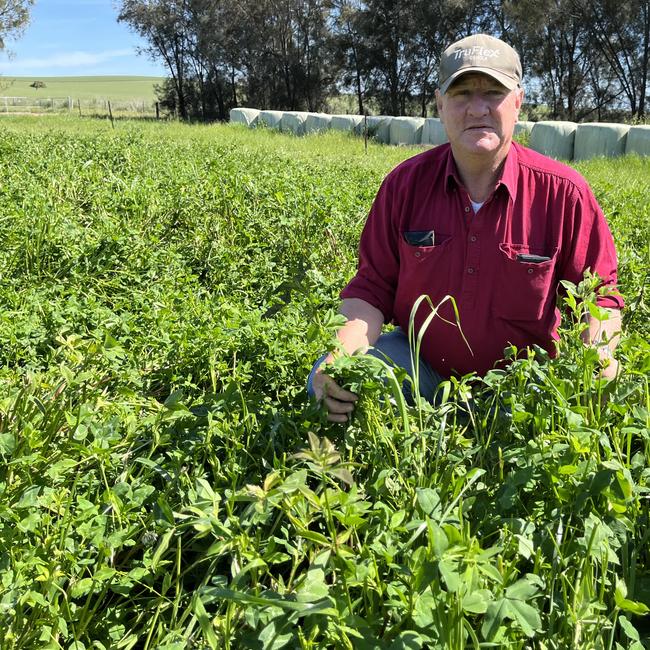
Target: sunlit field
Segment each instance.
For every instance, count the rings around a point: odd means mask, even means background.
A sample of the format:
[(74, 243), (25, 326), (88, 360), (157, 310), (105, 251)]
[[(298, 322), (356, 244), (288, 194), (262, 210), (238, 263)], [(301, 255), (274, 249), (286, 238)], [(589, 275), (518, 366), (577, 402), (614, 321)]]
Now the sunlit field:
[(419, 149), (391, 148), (334, 133), (300, 138), (228, 125), (206, 126), (69, 118), (4, 117), (1, 122), (0, 256), (0, 648), (265, 648), (439, 648), (640, 649), (650, 646), (650, 423), (648, 270), (650, 266), (650, 159), (628, 158), (581, 163), (610, 223), (619, 251), (621, 288), (626, 300), (620, 376), (608, 385), (597, 379), (597, 355), (580, 344), (580, 314), (594, 304), (590, 282), (567, 289), (560, 355), (554, 360), (535, 349), (481, 379), (470, 375), (447, 382), (438, 404), (405, 405), (394, 370), (363, 356), (344, 359), (336, 369), (339, 380), (362, 395), (350, 425), (329, 424), (303, 387), (313, 360), (332, 345), (339, 291), (355, 271), (357, 242), (370, 204), (386, 172)]
[[(0, 96), (23, 97), (42, 99), (53, 97), (61, 98), (70, 96), (76, 100), (108, 99), (126, 101), (133, 100), (155, 102), (154, 86), (161, 83), (165, 80), (159, 77), (117, 76), (32, 77), (13, 77), (5, 75), (0, 81)], [(43, 82), (44, 87), (35, 88), (31, 86), (35, 82)]]

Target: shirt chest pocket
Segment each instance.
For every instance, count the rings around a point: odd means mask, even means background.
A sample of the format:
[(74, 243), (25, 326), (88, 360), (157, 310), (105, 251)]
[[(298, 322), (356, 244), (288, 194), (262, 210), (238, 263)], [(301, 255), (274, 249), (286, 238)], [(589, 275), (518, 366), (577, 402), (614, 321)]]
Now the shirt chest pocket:
[(546, 250), (525, 245), (502, 243), (499, 247), (497, 277), (497, 285), (493, 299), (493, 312), (499, 317), (510, 320), (539, 320), (548, 309), (555, 307), (556, 293), (555, 270), (557, 258), (557, 248)]
[(407, 259), (412, 258), (416, 260), (421, 261), (430, 257), (434, 257), (446, 250), (446, 245), (451, 239), (450, 235), (436, 233), (432, 230), (427, 231), (406, 231), (402, 233), (402, 243), (401, 252)]

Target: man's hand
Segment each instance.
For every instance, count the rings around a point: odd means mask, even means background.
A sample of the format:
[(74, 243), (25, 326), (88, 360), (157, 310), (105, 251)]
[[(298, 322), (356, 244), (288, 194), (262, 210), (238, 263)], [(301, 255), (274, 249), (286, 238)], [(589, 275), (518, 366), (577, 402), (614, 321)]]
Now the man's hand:
[(588, 327), (583, 336), (586, 344), (594, 346), (598, 353), (601, 365), (601, 370), (599, 375), (602, 379), (611, 380), (617, 377), (619, 370), (619, 364), (613, 354), (620, 338), (622, 324), (620, 310), (611, 308), (601, 308), (608, 316), (602, 320), (597, 319), (592, 316), (587, 316)]
[(316, 399), (323, 402), (328, 411), (327, 420), (340, 423), (347, 422), (351, 413), (358, 398), (356, 394), (341, 388), (332, 377), (328, 376), (323, 370), (326, 363), (323, 363), (317, 370), (313, 377), (312, 385)]
[[(384, 317), (381, 311), (363, 300), (356, 298), (342, 300), (341, 313), (347, 320), (345, 324), (337, 333), (337, 337), (344, 352), (351, 354), (359, 350), (365, 350), (376, 342), (380, 335)], [(324, 371), (327, 365), (332, 362), (334, 357), (330, 353), (316, 371), (312, 379), (312, 386), (316, 399), (323, 402), (328, 411), (328, 420), (341, 423), (347, 421), (357, 399), (357, 395), (340, 387), (333, 378), (329, 377)]]

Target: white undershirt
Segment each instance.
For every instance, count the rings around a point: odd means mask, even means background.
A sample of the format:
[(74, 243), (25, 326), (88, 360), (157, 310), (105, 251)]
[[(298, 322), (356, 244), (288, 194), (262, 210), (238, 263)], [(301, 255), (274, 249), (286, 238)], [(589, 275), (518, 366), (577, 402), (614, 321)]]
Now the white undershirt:
[(475, 202), (470, 199), (471, 204), (474, 212), (476, 214), (480, 209), (484, 203), (485, 202)]

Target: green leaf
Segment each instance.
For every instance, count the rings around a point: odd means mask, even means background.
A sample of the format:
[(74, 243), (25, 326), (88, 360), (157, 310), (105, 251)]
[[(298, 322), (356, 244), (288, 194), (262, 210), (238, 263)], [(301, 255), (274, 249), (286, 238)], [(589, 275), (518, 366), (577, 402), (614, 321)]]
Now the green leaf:
[(500, 628), (506, 620), (513, 620), (528, 637), (533, 637), (536, 631), (541, 628), (541, 620), (538, 611), (532, 606), (520, 600), (503, 598), (490, 604), (487, 610), (481, 630), (485, 639), (489, 641), (494, 640), (498, 633)]
[(640, 642), (640, 638), (639, 633), (633, 625), (625, 616), (621, 615), (618, 619), (620, 626), (628, 639), (635, 641)]
[(155, 571), (160, 563), (162, 557), (167, 550), (171, 539), (174, 534), (175, 530), (174, 528), (169, 528), (165, 533), (161, 539), (153, 555), (151, 562), (152, 569)]
[(329, 539), (320, 533), (306, 529), (298, 529), (297, 534), (301, 537), (312, 541), (316, 543), (327, 547), (331, 545), (331, 543)]
[(475, 614), (482, 614), (486, 612), (489, 604), (492, 601), (491, 594), (488, 590), (482, 589), (481, 590), (477, 590), (463, 597), (462, 602), (462, 608), (464, 612)]
[(275, 607), (290, 611), (294, 611), (304, 615), (308, 615), (317, 614), (329, 616), (338, 616), (338, 612), (332, 606), (328, 598), (321, 601), (313, 603), (303, 603), (289, 600), (278, 597), (273, 597), (257, 596), (242, 592), (237, 592), (229, 589), (214, 587), (207, 587), (200, 593), (216, 598), (224, 599), (244, 604), (265, 607)]
[(388, 650), (419, 650), (425, 647), (425, 639), (419, 634), (413, 631), (403, 631), (398, 635), (388, 647)]
[(459, 590), (460, 584), (460, 577), (456, 569), (456, 564), (446, 560), (440, 560), (438, 567), (440, 572), (449, 592), (455, 593)]
[(16, 449), (16, 442), (15, 437), (13, 433), (2, 433), (0, 436), (0, 454), (10, 457)]
[(390, 523), (389, 526), (392, 531), (400, 527), (406, 516), (406, 510), (398, 510), (391, 515)]
[(643, 603), (624, 598), (619, 598), (616, 594), (615, 597), (616, 605), (622, 610), (637, 615), (644, 615), (650, 612), (650, 608)]
[(439, 493), (435, 490), (431, 488), (419, 488), (415, 490), (418, 503), (425, 515), (433, 516), (435, 512), (441, 512), (440, 504), (441, 502)]
[(527, 575), (506, 588), (505, 592), (505, 596), (509, 599), (529, 600), (539, 593), (541, 588), (543, 585), (538, 577), (532, 574)]
[(525, 536), (520, 534), (516, 534), (515, 537), (518, 542), (518, 553), (523, 557), (527, 559), (531, 558), (535, 552), (535, 548), (533, 540)]
[(600, 322), (608, 320), (609, 316), (609, 312), (605, 309), (600, 307), (594, 303), (588, 301), (587, 306), (591, 317)]
[[(272, 620), (259, 632), (259, 640), (262, 642), (263, 650), (277, 650), (286, 646), (294, 637), (294, 636), (291, 632), (282, 634), (282, 628), (286, 626), (286, 615)], [(279, 625), (280, 629), (276, 630), (276, 625), (281, 622), (284, 622), (284, 625)], [(297, 647), (295, 643), (293, 647)]]
[(319, 568), (312, 568), (307, 571), (305, 579), (300, 583), (296, 589), (296, 598), (298, 602), (316, 602), (329, 596), (329, 587), (325, 581), (325, 574), (323, 570)]
[(531, 637), (535, 636), (535, 632), (541, 628), (541, 620), (537, 609), (531, 605), (519, 600), (510, 600), (512, 614), (514, 619), (519, 625), (526, 636)]
[(93, 578), (83, 578), (72, 585), (70, 592), (72, 598), (78, 598), (86, 595), (92, 590), (93, 584)]
[(204, 639), (209, 645), (212, 650), (219, 650), (220, 646), (219, 641), (215, 633), (211, 618), (208, 615), (204, 605), (198, 593), (195, 593), (193, 600), (193, 612), (199, 622)]
[(175, 390), (166, 398), (164, 402), (164, 406), (168, 409), (172, 411), (185, 411), (189, 413), (189, 409), (182, 402), (185, 396), (183, 390)]
[(509, 601), (506, 599), (500, 599), (497, 601), (490, 603), (487, 609), (481, 629), (481, 633), (487, 641), (491, 641), (495, 639), (504, 620), (513, 616)]
[(264, 560), (260, 558), (255, 558), (243, 566), (233, 578), (232, 585), (235, 586), (239, 583), (244, 576), (252, 571), (259, 569), (267, 570), (268, 566)]

